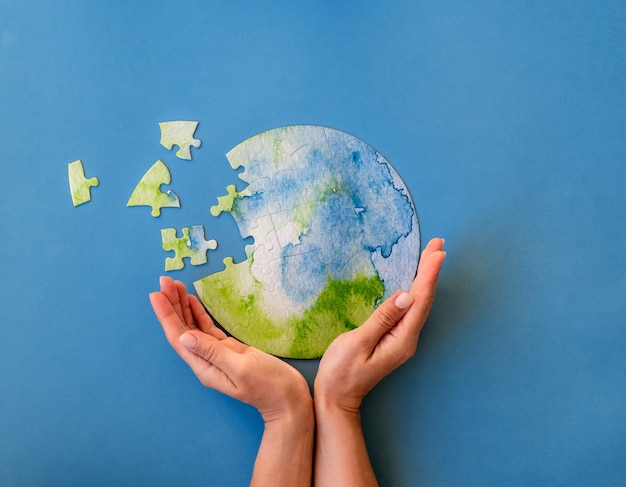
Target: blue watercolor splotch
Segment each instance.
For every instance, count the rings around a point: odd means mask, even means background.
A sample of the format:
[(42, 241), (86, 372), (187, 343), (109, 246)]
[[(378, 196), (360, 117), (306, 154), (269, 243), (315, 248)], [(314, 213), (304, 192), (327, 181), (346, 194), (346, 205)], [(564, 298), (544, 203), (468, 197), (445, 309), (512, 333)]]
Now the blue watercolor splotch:
[[(236, 220), (242, 236), (254, 236), (256, 246), (263, 245), (270, 227), (257, 227), (258, 220), (279, 212), (295, 212), (296, 207), (307, 206), (311, 212), (307, 227), (299, 237), (298, 243), (281, 242), (281, 274), (273, 278), (280, 280), (283, 290), (299, 303), (312, 303), (326, 284), (329, 277), (336, 280), (349, 280), (361, 275), (378, 275), (385, 282), (402, 283), (413, 278), (419, 255), (419, 230), (414, 205), (403, 182), (383, 156), (370, 146), (352, 135), (333, 129), (315, 126), (289, 126), (270, 130), (257, 135), (239, 145), (228, 155), (233, 166), (243, 165), (246, 169), (240, 176), (248, 185), (249, 195), (235, 200), (231, 213)], [(380, 254), (384, 260), (391, 257), (397, 244), (410, 235), (416, 248), (402, 251), (401, 259), (380, 272), (375, 263), (374, 254)]]

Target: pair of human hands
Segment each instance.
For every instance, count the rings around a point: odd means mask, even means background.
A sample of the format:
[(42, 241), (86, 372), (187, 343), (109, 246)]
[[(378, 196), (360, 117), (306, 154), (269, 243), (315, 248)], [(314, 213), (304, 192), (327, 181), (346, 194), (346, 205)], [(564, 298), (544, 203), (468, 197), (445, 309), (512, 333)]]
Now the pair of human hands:
[[(202, 384), (255, 407), (266, 422), (284, 418), (293, 418), (304, 404), (310, 404), (312, 398), (306, 381), (297, 370), (282, 360), (228, 336), (216, 325), (195, 296), (187, 294), (184, 284), (163, 276), (161, 280), (161, 290), (150, 295), (151, 304), (170, 344), (197, 376)], [(445, 256), (443, 239), (432, 239), (422, 253), (417, 275), (408, 292), (398, 292), (382, 303), (360, 327), (339, 336), (331, 344), (321, 359), (314, 385), (315, 401), (334, 405), (347, 411), (358, 411), (364, 397), (377, 383), (411, 357), (415, 352), (419, 335), (433, 303), (438, 276)]]

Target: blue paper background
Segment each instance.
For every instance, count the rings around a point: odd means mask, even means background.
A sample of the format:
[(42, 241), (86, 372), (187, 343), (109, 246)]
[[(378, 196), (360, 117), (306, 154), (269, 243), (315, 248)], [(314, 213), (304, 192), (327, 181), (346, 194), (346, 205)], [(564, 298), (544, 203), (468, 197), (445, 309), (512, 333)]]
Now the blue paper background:
[[(330, 126), (353, 134), (377, 148), (391, 161), (411, 189), (419, 212), (424, 239), (445, 236), (448, 253), (437, 300), (414, 359), (377, 386), (363, 405), (364, 427), (374, 467), (382, 485), (508, 486), (621, 486), (626, 484), (626, 226), (626, 8), (622, 1), (461, 2), (431, 2), (32, 2), (0, 2), (0, 154), (2, 275), (0, 345), (0, 485), (247, 485), (263, 428), (255, 410), (202, 387), (166, 343), (146, 299), (164, 270), (159, 228), (202, 223), (221, 247), (209, 253), (209, 264), (171, 274), (187, 283), (221, 268), (224, 256), (243, 257), (243, 242), (229, 215), (212, 218), (208, 210), (229, 183), (241, 184), (223, 154), (247, 137), (276, 126), (305, 123)], [(140, 176), (159, 158), (168, 164), (183, 207), (153, 219), (148, 208), (126, 208), (126, 202)], [(197, 136), (204, 142), (191, 161), (182, 161), (159, 145), (159, 120), (200, 120)], [(90, 203), (73, 208), (67, 182), (67, 163), (82, 158), (87, 175), (101, 178)], [(317, 361), (293, 362), (311, 381)]]

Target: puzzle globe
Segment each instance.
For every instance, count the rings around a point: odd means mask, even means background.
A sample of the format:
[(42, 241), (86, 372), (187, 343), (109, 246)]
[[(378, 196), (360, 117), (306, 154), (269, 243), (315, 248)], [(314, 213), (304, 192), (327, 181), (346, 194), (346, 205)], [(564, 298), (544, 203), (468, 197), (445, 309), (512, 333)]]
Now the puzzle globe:
[(229, 152), (226, 157), (233, 169), (244, 167), (240, 177), (247, 185), (240, 190), (231, 185), (211, 211), (216, 217), (225, 211), (235, 219), (243, 238), (252, 237), (255, 243), (246, 248), (247, 260), (236, 263), (230, 258), (224, 259), (225, 269), (195, 282), (196, 292), (217, 322), (239, 340), (275, 355), (290, 358), (318, 358), (339, 334), (357, 327), (366, 320), (378, 304), (400, 289), (408, 289), (416, 273), (420, 249), (420, 233), (416, 210), (406, 185), (388, 161), (367, 143), (342, 131), (320, 126), (298, 125), (272, 129), (247, 139)]

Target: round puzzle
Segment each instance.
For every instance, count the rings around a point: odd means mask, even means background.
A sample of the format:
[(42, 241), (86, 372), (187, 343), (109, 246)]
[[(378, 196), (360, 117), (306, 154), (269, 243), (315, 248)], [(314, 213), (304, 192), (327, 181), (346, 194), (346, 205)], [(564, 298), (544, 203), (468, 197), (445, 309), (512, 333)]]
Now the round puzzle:
[(379, 303), (400, 289), (408, 289), (416, 273), (420, 249), (420, 234), (416, 210), (405, 184), (387, 160), (368, 144), (344, 132), (320, 126), (299, 125), (276, 128), (251, 137), (226, 154), (232, 168), (245, 167), (239, 177), (249, 185), (239, 192), (233, 185), (211, 210), (214, 217), (225, 211), (234, 217), (243, 238), (253, 237), (255, 243), (246, 248), (247, 260), (235, 264), (231, 258), (225, 259), (225, 270), (208, 276), (194, 283), (199, 296), (217, 322), (232, 335), (243, 342), (275, 355), (290, 358), (319, 358), (335, 337), (362, 324)]

